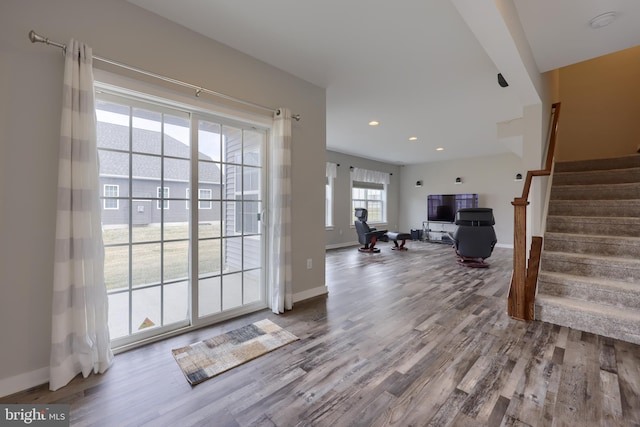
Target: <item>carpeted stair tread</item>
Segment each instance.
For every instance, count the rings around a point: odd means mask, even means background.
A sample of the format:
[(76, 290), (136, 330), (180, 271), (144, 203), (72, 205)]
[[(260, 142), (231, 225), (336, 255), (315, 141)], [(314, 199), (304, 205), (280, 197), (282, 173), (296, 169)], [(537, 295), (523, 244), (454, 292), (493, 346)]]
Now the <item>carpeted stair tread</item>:
[(640, 237), (640, 218), (636, 217), (581, 217), (571, 216), (549, 215), (547, 218), (547, 225), (546, 230), (549, 232), (562, 232), (582, 234), (594, 234), (599, 235), (606, 234), (614, 236), (621, 236)]
[(544, 246), (546, 250), (557, 252), (564, 252), (578, 254), (588, 254), (626, 258), (640, 259), (640, 237), (624, 236), (617, 236), (594, 234), (553, 232), (546, 232), (544, 240)]
[(640, 185), (637, 183), (621, 183), (619, 184), (598, 184), (576, 185), (553, 185), (551, 190), (550, 199), (553, 200), (597, 200), (640, 199)]
[(545, 295), (537, 295), (535, 306), (535, 319), (597, 334), (640, 344), (640, 311), (633, 309), (627, 309), (567, 298)]
[(597, 334), (640, 344), (640, 155), (634, 154), (617, 158), (588, 160), (556, 163), (551, 184), (543, 252), (541, 256), (535, 310), (536, 319)]
[(627, 168), (640, 167), (640, 155), (636, 154), (629, 154), (631, 155), (613, 158), (584, 160), (563, 162), (556, 162), (554, 169), (554, 173), (584, 171), (605, 170)]
[(640, 198), (634, 199), (616, 200), (614, 204), (611, 200), (550, 200), (548, 214), (557, 216), (608, 217), (640, 217)]
[(540, 273), (538, 287), (538, 295), (545, 295), (570, 298), (621, 307), (625, 307), (634, 308), (640, 311), (640, 283), (619, 281), (603, 278), (598, 278), (579, 276), (558, 272), (549, 272), (545, 271)]
[(632, 168), (616, 169), (608, 170), (586, 171), (564, 172), (554, 173), (553, 180), (553, 185), (582, 185), (605, 184), (636, 183), (640, 182), (640, 167), (634, 167)]
[(606, 256), (600, 255), (576, 254), (563, 252), (545, 251), (544, 250), (545, 258), (552, 260), (564, 258), (571, 262), (594, 263), (592, 264), (604, 263), (605, 267), (614, 265), (621, 266), (626, 266), (632, 268), (640, 268), (640, 259), (629, 259), (621, 257)]
[(640, 281), (640, 260), (627, 258), (579, 254), (575, 254), (563, 252), (555, 252), (546, 250), (542, 252), (541, 261), (541, 271), (561, 272), (573, 274), (581, 276), (587, 276), (626, 281)]

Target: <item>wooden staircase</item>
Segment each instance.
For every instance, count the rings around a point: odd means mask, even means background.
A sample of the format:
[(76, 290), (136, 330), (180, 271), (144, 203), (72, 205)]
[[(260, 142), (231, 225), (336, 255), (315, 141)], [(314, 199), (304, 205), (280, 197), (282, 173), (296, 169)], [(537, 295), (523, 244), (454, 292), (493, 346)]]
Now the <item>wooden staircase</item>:
[(535, 300), (535, 319), (630, 342), (640, 344), (640, 154), (618, 158), (557, 163), (553, 177), (546, 230), (538, 280), (538, 293)]

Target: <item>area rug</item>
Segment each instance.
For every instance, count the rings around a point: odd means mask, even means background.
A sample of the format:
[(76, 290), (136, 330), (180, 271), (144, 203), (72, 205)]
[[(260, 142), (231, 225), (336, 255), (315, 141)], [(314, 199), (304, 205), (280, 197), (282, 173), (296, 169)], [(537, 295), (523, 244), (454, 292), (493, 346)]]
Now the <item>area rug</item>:
[(188, 381), (193, 385), (197, 384), (292, 342), (297, 341), (297, 337), (269, 320), (265, 319), (254, 323), (212, 338), (197, 342), (188, 346), (172, 350), (173, 355)]

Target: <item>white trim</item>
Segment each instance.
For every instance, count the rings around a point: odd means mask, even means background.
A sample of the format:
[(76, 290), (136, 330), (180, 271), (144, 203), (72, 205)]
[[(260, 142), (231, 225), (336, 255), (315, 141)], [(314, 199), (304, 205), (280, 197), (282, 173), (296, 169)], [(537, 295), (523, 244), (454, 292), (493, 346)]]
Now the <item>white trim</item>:
[(294, 303), (306, 300), (314, 297), (328, 294), (328, 289), (325, 284), (325, 286), (321, 286), (317, 287), (304, 291), (293, 294), (293, 301)]
[[(209, 209), (209, 210), (213, 208), (213, 199), (212, 201), (213, 194), (212, 189), (202, 188), (198, 188), (198, 208), (201, 209)], [(202, 196), (202, 195), (203, 190), (205, 192), (209, 192), (208, 197), (208, 198)], [(203, 207), (202, 203), (209, 203), (209, 207)]]
[[(156, 192), (157, 196), (156, 203), (156, 209), (158, 210), (163, 209), (164, 204), (166, 203), (166, 207), (164, 207), (165, 211), (169, 209), (170, 191), (170, 187), (162, 187), (158, 186)], [(160, 191), (162, 188), (162, 195), (160, 195)], [(166, 191), (166, 197), (165, 194), (165, 189)]]
[(49, 366), (0, 380), (0, 397), (4, 397), (16, 393), (44, 384), (49, 382)]
[[(119, 184), (103, 184), (103, 209), (106, 210), (119, 210)], [(114, 196), (107, 196), (107, 187), (115, 187), (116, 189), (116, 195)], [(116, 207), (107, 207), (107, 200), (115, 200), (116, 202)]]
[(502, 248), (513, 249), (514, 247), (514, 245), (512, 244), (506, 244), (498, 243), (494, 246), (497, 247)]

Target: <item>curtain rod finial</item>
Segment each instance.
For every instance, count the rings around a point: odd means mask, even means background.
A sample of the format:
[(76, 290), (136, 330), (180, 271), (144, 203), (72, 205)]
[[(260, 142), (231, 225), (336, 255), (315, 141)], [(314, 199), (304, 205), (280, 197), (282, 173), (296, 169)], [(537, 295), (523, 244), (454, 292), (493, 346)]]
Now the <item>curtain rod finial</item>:
[(32, 43), (41, 42), (45, 42), (45, 38), (37, 34), (34, 30), (30, 30), (29, 34), (28, 35), (29, 39)]

